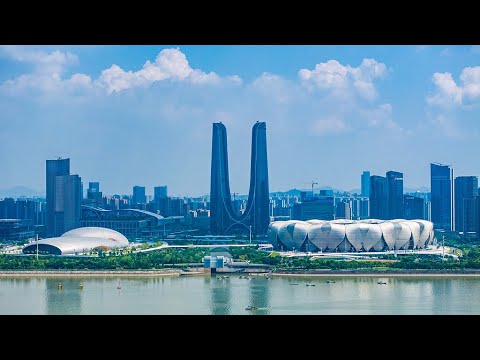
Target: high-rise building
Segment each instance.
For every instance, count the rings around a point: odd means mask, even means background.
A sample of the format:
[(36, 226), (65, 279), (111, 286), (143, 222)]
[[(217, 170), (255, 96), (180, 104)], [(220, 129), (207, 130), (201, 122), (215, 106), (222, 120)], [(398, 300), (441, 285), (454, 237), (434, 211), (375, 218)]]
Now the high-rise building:
[(342, 219), (351, 220), (351, 212), (350, 203), (348, 202), (339, 202), (336, 206), (336, 207), (335, 219)]
[(480, 188), (478, 190), (478, 194), (475, 198), (475, 230), (477, 238), (480, 240)]
[(102, 207), (103, 203), (102, 192), (100, 191), (99, 182), (89, 182), (89, 187), (87, 190), (87, 200), (88, 200), (87, 204), (92, 205), (98, 207)]
[(252, 233), (262, 235), (266, 234), (270, 222), (269, 215), (269, 190), (266, 133), (266, 122), (256, 122), (252, 129), (251, 163), (250, 186), (246, 208), (241, 215), (236, 214), (232, 205), (232, 196), (230, 191), (229, 182), (227, 142), (226, 127), (221, 123), (213, 123), (212, 141), (211, 183), (210, 196), (210, 205), (211, 223), (210, 230), (212, 234), (219, 235), (240, 231), (246, 233), (251, 229)]
[(370, 171), (363, 171), (363, 173), (361, 176), (361, 195), (364, 197), (369, 197), (370, 195)]
[(478, 194), (478, 176), (460, 176), (455, 178), (455, 227), (456, 231), (465, 232), (475, 232), (475, 216), (474, 212), (475, 208), (475, 198)]
[(161, 205), (167, 204), (166, 203), (165, 199), (167, 198), (167, 186), (157, 186), (155, 187), (154, 188), (154, 202), (155, 206), (154, 207), (155, 211), (159, 211), (165, 213), (166, 207)]
[(404, 195), (404, 219), (410, 220), (425, 219), (425, 202), (423, 198), (417, 197), (410, 195)]
[(292, 211), (292, 219), (305, 221), (314, 219), (321, 220), (333, 220), (335, 217), (335, 204), (334, 197), (330, 196), (322, 196), (318, 197), (305, 199), (302, 203), (294, 204)]
[(400, 219), (404, 218), (404, 206), (403, 199), (404, 201), (403, 192), (403, 173), (394, 171), (389, 171), (386, 173), (388, 192), (388, 219)]
[(138, 204), (146, 204), (146, 198), (145, 191), (145, 187), (141, 186), (134, 186), (133, 189), (132, 203), (133, 207), (137, 207)]
[(387, 178), (380, 176), (374, 175), (370, 177), (370, 217), (374, 219), (379, 219), (384, 220), (388, 219), (389, 215), (388, 208), (388, 193)]
[(55, 229), (57, 228), (55, 221), (56, 217), (55, 215), (56, 193), (56, 177), (59, 176), (70, 175), (70, 158), (64, 159), (59, 158), (56, 160), (46, 160), (46, 217), (47, 237), (54, 237), (56, 233)]
[(431, 201), (425, 201), (424, 214), (424, 219), (428, 221), (432, 221), (431, 218), (432, 218), (431, 213)]
[(360, 200), (359, 198), (360, 214), (359, 212), (360, 220), (367, 219), (370, 217), (370, 203), (369, 198), (361, 198)]
[(454, 179), (454, 172), (450, 165), (446, 165), (435, 163), (431, 163), (431, 214), (435, 229), (442, 229), (450, 231), (455, 231), (455, 218)]
[(82, 199), (82, 188), (81, 177), (78, 175), (64, 175), (55, 177), (55, 232), (54, 236), (60, 236), (65, 232), (75, 228), (80, 227), (80, 223)]

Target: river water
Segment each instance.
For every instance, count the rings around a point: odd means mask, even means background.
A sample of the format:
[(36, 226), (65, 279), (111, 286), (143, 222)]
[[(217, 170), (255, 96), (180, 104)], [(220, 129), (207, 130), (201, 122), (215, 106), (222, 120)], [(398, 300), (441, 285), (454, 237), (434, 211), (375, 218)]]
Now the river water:
[[(248, 315), (281, 314), (480, 314), (480, 277), (331, 277), (258, 277), (240, 278), (236, 275), (225, 278), (216, 276), (110, 277), (47, 278), (39, 277), (0, 278), (0, 314), (233, 314)], [(63, 288), (57, 288), (60, 281)]]

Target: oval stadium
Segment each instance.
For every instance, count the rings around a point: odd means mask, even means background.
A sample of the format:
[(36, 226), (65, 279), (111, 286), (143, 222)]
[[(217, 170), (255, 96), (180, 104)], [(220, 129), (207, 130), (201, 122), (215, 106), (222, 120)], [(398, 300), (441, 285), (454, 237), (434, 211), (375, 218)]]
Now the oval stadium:
[(286, 251), (296, 250), (300, 251), (341, 252), (360, 252), (417, 249), (424, 248), (432, 242), (434, 238), (433, 223), (425, 220), (405, 220), (401, 219), (387, 220), (370, 219), (366, 220), (317, 220), (299, 221), (301, 220), (278, 221), (270, 223), (268, 230), (268, 239), (275, 249)]

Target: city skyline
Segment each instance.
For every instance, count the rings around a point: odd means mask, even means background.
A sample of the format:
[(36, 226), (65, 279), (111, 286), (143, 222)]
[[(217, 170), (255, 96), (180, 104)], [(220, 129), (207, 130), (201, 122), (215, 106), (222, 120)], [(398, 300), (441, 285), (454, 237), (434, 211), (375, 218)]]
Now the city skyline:
[[(480, 149), (479, 99), (480, 52), (468, 46), (92, 46), (0, 46), (0, 105), (2, 109), (0, 144), (1, 190), (21, 185), (43, 193), (45, 186), (45, 160), (60, 157), (75, 159), (71, 174), (80, 174), (84, 183), (99, 181), (106, 194), (130, 194), (134, 185), (146, 187), (146, 194), (151, 195), (155, 186), (166, 183), (172, 196), (199, 196), (209, 194), (211, 124), (222, 120), (229, 128), (230, 185), (233, 193), (248, 194), (249, 162), (249, 132), (255, 121), (266, 121), (268, 128), (270, 192), (307, 188), (310, 181), (344, 190), (360, 189), (360, 175), (364, 170), (378, 176), (394, 169), (404, 174), (404, 188), (429, 187), (430, 177), (429, 164), (437, 162), (453, 165), (455, 176), (480, 176), (479, 163), (473, 155)], [(285, 171), (295, 164), (295, 171)]]

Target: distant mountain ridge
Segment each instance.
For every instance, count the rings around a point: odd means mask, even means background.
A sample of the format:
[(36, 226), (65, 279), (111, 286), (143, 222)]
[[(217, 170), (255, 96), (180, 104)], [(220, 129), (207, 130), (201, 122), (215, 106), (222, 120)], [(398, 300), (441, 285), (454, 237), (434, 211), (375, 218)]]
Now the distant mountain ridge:
[(0, 189), (0, 198), (8, 198), (6, 197), (17, 199), (15, 198), (24, 197), (28, 198), (37, 197), (45, 197), (45, 194), (34, 189), (29, 188), (24, 186), (16, 186), (11, 188), (5, 189)]

